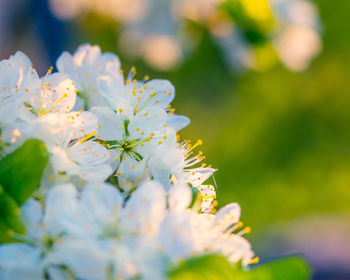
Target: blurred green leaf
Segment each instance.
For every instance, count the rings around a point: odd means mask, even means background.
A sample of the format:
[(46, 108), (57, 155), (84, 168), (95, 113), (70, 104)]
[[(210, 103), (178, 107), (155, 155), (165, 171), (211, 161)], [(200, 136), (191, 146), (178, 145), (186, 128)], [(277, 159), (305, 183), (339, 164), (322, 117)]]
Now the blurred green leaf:
[(10, 196), (11, 196), (18, 205), (22, 205), (31, 194), (39, 187), (43, 172), (48, 163), (49, 157), (48, 153), (44, 144), (41, 140), (31, 139), (26, 141), (23, 145), (12, 153), (8, 155), (0, 161), (0, 183), (3, 187), (3, 192)]
[(234, 273), (235, 269), (228, 261), (225, 257), (218, 255), (205, 255), (207, 256), (196, 257), (188, 260), (183, 263), (177, 268), (171, 271), (169, 275), (171, 280), (193, 280), (198, 279), (217, 280), (228, 279), (226, 280), (234, 279)]
[(225, 257), (218, 255), (208, 255), (206, 256), (198, 257), (190, 259), (183, 263), (177, 268), (173, 270), (169, 273), (171, 280), (194, 280), (198, 279), (215, 280), (227, 279), (228, 280), (290, 280), (304, 280), (309, 279), (310, 272), (308, 266), (304, 260), (298, 257), (290, 257), (278, 260), (262, 265), (250, 270), (243, 271), (239, 265), (232, 266)]
[(20, 221), (18, 217), (20, 210), (16, 202), (8, 195), (4, 193), (0, 193), (0, 206), (1, 204), (0, 211), (0, 243), (7, 243), (15, 240), (11, 236), (13, 231), (20, 234), (24, 234), (25, 230)]
[(290, 257), (273, 261), (246, 272), (242, 272), (242, 277), (239, 279), (250, 280), (258, 280), (262, 279), (267, 280), (302, 280), (310, 278), (310, 271), (308, 266), (306, 262), (302, 258), (294, 256), (295, 257)]
[(15, 232), (18, 234), (25, 234), (25, 229), (19, 219), (20, 210), (19, 206), (23, 204), (32, 193), (39, 187), (42, 176), (49, 159), (49, 155), (43, 142), (35, 139), (31, 139), (26, 141), (23, 145), (12, 153), (8, 155), (0, 161), (0, 242), (3, 243), (18, 241), (11, 236)]

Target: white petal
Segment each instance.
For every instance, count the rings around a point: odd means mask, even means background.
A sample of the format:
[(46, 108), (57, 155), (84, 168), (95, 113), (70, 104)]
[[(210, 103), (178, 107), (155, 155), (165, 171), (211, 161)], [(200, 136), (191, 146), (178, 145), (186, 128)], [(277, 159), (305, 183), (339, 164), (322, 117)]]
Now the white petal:
[(165, 193), (161, 185), (157, 183), (152, 181), (148, 181), (143, 184), (133, 193), (126, 206), (123, 212), (122, 221), (122, 227), (130, 234), (138, 234), (152, 235), (156, 234), (159, 228), (159, 225), (164, 215), (166, 210), (166, 206)]
[(240, 218), (241, 209), (238, 203), (230, 203), (223, 207), (216, 213), (214, 223), (217, 227), (223, 230), (227, 229), (227, 228), (236, 223), (239, 222)]
[[(175, 96), (175, 90), (174, 86), (167, 80), (155, 79), (146, 83), (145, 86), (146, 88), (142, 94), (143, 100), (144, 102), (141, 101), (140, 107), (144, 105), (144, 108), (154, 106), (158, 106), (162, 108), (165, 108), (171, 103)], [(155, 95), (146, 105), (145, 103), (150, 95)]]
[(79, 279), (93, 280), (100, 279), (106, 279), (106, 274), (108, 262), (107, 261), (107, 255), (95, 244), (91, 242), (85, 242), (80, 240), (76, 240), (72, 239), (64, 242), (54, 251), (46, 257), (45, 263), (48, 267), (64, 265), (68, 267), (75, 275)]
[(75, 174), (77, 166), (77, 164), (72, 161), (66, 151), (62, 148), (58, 146), (53, 146), (51, 147), (49, 146), (47, 147), (51, 155), (50, 160), (53, 166), (55, 173), (63, 172), (67, 172), (69, 174)]
[(107, 107), (93, 107), (91, 110), (92, 114), (93, 113), (98, 117), (99, 123), (101, 127), (98, 128), (98, 135), (100, 136), (102, 140), (114, 140), (118, 141), (122, 140), (124, 133), (124, 131), (122, 127), (124, 127), (124, 121), (115, 113), (109, 108)]
[(33, 280), (42, 279), (43, 274), (40, 268), (41, 256), (40, 250), (34, 247), (25, 244), (21, 244), (13, 243), (13, 244), (0, 245), (0, 278), (3, 280)]
[(169, 189), (170, 185), (170, 180), (171, 170), (169, 166), (163, 164), (163, 162), (158, 159), (159, 158), (152, 156), (154, 157), (151, 157), (148, 163), (148, 166), (152, 175), (156, 181), (160, 182), (166, 190)]
[(80, 80), (79, 80), (76, 67), (74, 63), (72, 55), (67, 52), (63, 52), (59, 58), (58, 59), (56, 63), (57, 68), (59, 72), (68, 74), (69, 78), (75, 82), (75, 85), (78, 90), (81, 90)]
[(134, 180), (143, 173), (145, 166), (145, 162), (143, 159), (142, 161), (138, 161), (128, 156), (124, 157), (120, 165), (119, 166), (117, 173), (118, 176), (125, 178), (129, 180)]
[(40, 97), (37, 97), (34, 101), (32, 105), (40, 112), (55, 112), (66, 113), (70, 111), (74, 107), (76, 98), (75, 87), (73, 83), (66, 74), (59, 73), (55, 73), (44, 79), (43, 84), (44, 89), (41, 90)]
[[(162, 109), (158, 107), (150, 107), (146, 108), (138, 113), (131, 119), (130, 118), (129, 131), (130, 135), (134, 138), (142, 138), (149, 137), (151, 133), (155, 133), (162, 128), (164, 128), (164, 124), (166, 123), (167, 117), (166, 112)], [(142, 135), (142, 131), (146, 135), (144, 136)]]
[(67, 116), (67, 120), (69, 124), (74, 130), (74, 138), (79, 138), (79, 137), (83, 138), (86, 135), (90, 134), (96, 130), (97, 130), (98, 124), (98, 118), (92, 113), (87, 111), (84, 111), (80, 112), (70, 112)]
[(101, 183), (91, 183), (85, 186), (82, 194), (81, 203), (84, 214), (88, 217), (93, 221), (98, 224), (106, 225), (116, 223), (119, 213), (122, 207), (123, 199), (120, 193), (115, 186), (109, 184)]
[(45, 212), (44, 223), (48, 232), (54, 235), (59, 234), (63, 232), (69, 233), (78, 236), (84, 236), (88, 234), (86, 230), (86, 222), (85, 217), (81, 211), (77, 199), (77, 192), (75, 187), (71, 184), (67, 184), (65, 185), (59, 185), (50, 190), (48, 194), (46, 199)]
[(177, 184), (170, 187), (168, 200), (169, 206), (170, 209), (176, 211), (183, 211), (188, 208), (192, 200), (192, 192), (188, 185), (184, 184)]
[(168, 114), (168, 118), (167, 123), (168, 126), (173, 128), (177, 130), (175, 131), (178, 131), (184, 128), (189, 125), (190, 121), (190, 120), (188, 117), (174, 114)]
[(171, 260), (175, 262), (189, 257), (194, 250), (195, 241), (195, 237), (193, 231), (193, 225), (191, 225), (189, 219), (187, 219), (185, 215), (178, 215), (170, 214), (165, 217), (160, 226), (158, 237), (159, 243), (162, 249), (165, 253)]
[(80, 164), (81, 165), (98, 165), (103, 163), (107, 160), (109, 159), (109, 153), (105, 147), (98, 143), (93, 141), (89, 141), (81, 143), (79, 141), (76, 143), (67, 150), (68, 155), (71, 160)]
[(42, 221), (43, 215), (43, 210), (41, 205), (39, 201), (31, 198), (26, 201), (24, 205), (21, 206), (22, 217), (21, 217), (26, 228), (27, 234), (29, 236), (32, 238), (40, 238), (41, 236), (41, 230), (40, 225)]
[(103, 181), (107, 179), (108, 177), (112, 175), (113, 171), (110, 165), (106, 164), (101, 164), (99, 165), (91, 165), (79, 166), (78, 165), (76, 174), (87, 181)]

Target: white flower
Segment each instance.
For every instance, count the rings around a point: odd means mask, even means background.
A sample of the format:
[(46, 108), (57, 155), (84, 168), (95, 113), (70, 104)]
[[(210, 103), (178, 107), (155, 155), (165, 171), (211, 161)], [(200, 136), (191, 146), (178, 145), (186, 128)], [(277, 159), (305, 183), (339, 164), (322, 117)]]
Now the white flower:
[(122, 75), (120, 71), (120, 62), (118, 57), (111, 53), (106, 53), (102, 54), (100, 47), (95, 45), (83, 44), (76, 51), (73, 56), (67, 52), (64, 52), (57, 61), (57, 67), (59, 72), (68, 74), (71, 79), (76, 83), (76, 87), (79, 95), (83, 100), (85, 108), (90, 108), (93, 106), (103, 106), (107, 105), (106, 100), (105, 101), (99, 92), (97, 80), (100, 75), (108, 73), (118, 80), (123, 81)]
[(205, 164), (199, 167), (194, 167), (204, 159), (203, 153), (201, 151), (196, 155), (192, 157), (193, 149), (202, 144), (202, 140), (198, 140), (196, 144), (192, 145), (188, 142), (179, 143), (170, 147), (166, 147), (160, 146), (155, 149), (149, 161), (149, 168), (154, 178), (168, 188), (170, 184), (169, 178), (172, 174), (172, 181), (175, 182), (188, 183), (197, 188), (213, 174), (216, 170), (210, 167), (205, 167)]
[(94, 238), (103, 235), (115, 235), (116, 226), (122, 205), (122, 198), (119, 192), (114, 186), (103, 183), (89, 183), (91, 184), (85, 185), (80, 199), (78, 199), (78, 193), (74, 185), (70, 184), (56, 186), (48, 194), (47, 199), (45, 223), (49, 231), (55, 234), (64, 232), (77, 237), (89, 237)]
[(156, 106), (170, 112), (168, 115), (167, 125), (176, 129), (179, 130), (187, 126), (190, 122), (187, 117), (174, 114), (174, 109), (170, 109), (170, 104), (175, 96), (175, 87), (167, 80), (156, 79), (146, 82), (146, 80), (140, 81), (133, 79), (134, 74), (136, 73), (133, 67), (128, 78), (125, 82), (121, 80), (113, 75), (104, 75), (100, 77), (98, 81), (100, 92), (109, 102), (109, 106), (114, 110), (118, 112), (122, 118), (127, 119), (131, 118), (135, 114), (146, 108)]
[(105, 180), (112, 172), (111, 167), (105, 163), (109, 158), (109, 152), (101, 145), (94, 141), (97, 127), (97, 119), (91, 112), (72, 112), (68, 114), (50, 113), (36, 119), (31, 132), (32, 137), (38, 138), (44, 141), (48, 150), (51, 154), (50, 159), (54, 173), (53, 175), (58, 175), (61, 173), (71, 176), (76, 175), (86, 180)]
[(272, 0), (272, 7), (281, 20), (281, 27), (276, 30), (277, 35), (273, 41), (275, 45), (278, 54), (283, 63), (290, 69), (294, 71), (300, 71), (304, 70), (309, 66), (310, 62), (320, 51), (322, 47), (322, 44), (320, 36), (320, 25), (318, 16), (315, 5), (309, 1), (301, 0)]
[(39, 78), (36, 71), (32, 68), (31, 63), (27, 56), (21, 52), (17, 52), (15, 55), (7, 59), (0, 61), (0, 123), (12, 124), (17, 118), (22, 105), (23, 97), (28, 94), (29, 91), (37, 86)]
[(23, 121), (31, 123), (38, 117), (52, 112), (57, 113), (62, 113), (66, 114), (70, 112), (75, 105), (76, 97), (76, 91), (73, 80), (72, 82), (66, 74), (57, 73), (51, 74), (51, 69), (49, 69), (47, 75), (37, 81), (36, 86), (28, 90), (28, 94), (24, 97), (23, 102), (27, 110), (21, 110), (19, 116)]
[(50, 279), (57, 280), (62, 280), (69, 279), (73, 276), (76, 279), (96, 280), (97, 279), (107, 279), (108, 265), (108, 256), (103, 248), (99, 247), (97, 242), (88, 242), (84, 240), (79, 240), (72, 238), (71, 239), (63, 240), (63, 242), (56, 246), (53, 250), (45, 259), (43, 265), (47, 270), (50, 276)]
[(113, 111), (107, 107), (94, 107), (91, 111), (98, 117), (100, 124), (98, 131), (99, 138), (104, 141), (105, 145), (112, 153), (114, 163), (114, 167), (119, 167), (115, 175), (131, 180), (135, 179), (142, 174), (145, 167), (145, 163), (156, 147), (160, 145), (169, 146), (175, 144), (176, 140), (175, 130), (168, 128), (166, 124), (167, 116), (164, 110), (158, 107), (149, 107), (145, 108), (141, 111), (127, 120), (123, 119), (118, 112)]

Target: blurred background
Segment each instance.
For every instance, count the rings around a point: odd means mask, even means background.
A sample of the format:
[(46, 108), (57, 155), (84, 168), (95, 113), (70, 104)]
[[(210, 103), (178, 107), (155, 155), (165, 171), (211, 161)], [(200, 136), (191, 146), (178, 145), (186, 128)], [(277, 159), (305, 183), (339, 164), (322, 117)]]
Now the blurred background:
[(42, 75), (64, 50), (73, 52), (79, 44), (87, 42), (100, 45), (103, 51), (112, 51), (118, 54), (126, 71), (136, 65), (140, 80), (146, 73), (152, 77), (171, 79), (177, 90), (174, 105), (178, 113), (189, 116), (193, 123), (181, 132), (182, 137), (194, 140), (201, 138), (205, 144), (201, 147), (206, 156), (206, 162), (219, 169), (215, 176), (220, 206), (232, 201), (240, 202), (242, 209), (242, 221), (254, 229), (249, 238), (262, 261), (292, 253), (302, 253), (312, 264), (315, 279), (350, 279), (350, 65), (350, 33), (349, 24), (350, 0), (331, 1), (319, 0), (312, 2), (304, 0), (0, 0), (0, 58), (4, 59), (19, 49), (29, 56)]

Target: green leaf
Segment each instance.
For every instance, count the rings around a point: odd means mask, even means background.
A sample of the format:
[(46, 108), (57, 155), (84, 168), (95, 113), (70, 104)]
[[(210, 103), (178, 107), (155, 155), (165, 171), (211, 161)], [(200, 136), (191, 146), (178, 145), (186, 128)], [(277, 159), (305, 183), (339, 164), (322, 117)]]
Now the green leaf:
[(20, 210), (16, 202), (8, 195), (4, 193), (0, 193), (0, 206), (1, 204), (0, 211), (0, 242), (3, 243), (17, 241), (12, 238), (12, 233), (15, 232), (20, 234), (24, 234), (25, 230), (18, 217)]
[(231, 280), (305, 280), (310, 278), (310, 272), (307, 263), (301, 258), (295, 256), (270, 262), (252, 269), (242, 270), (241, 266), (239, 265), (232, 266), (225, 257), (218, 255), (207, 255), (190, 259), (184, 262), (178, 267), (170, 271), (169, 274), (171, 280), (195, 280), (199, 279), (214, 280), (224, 279)]
[(25, 230), (19, 218), (20, 210), (19, 206), (21, 206), (40, 185), (40, 183), (44, 170), (47, 165), (49, 159), (49, 155), (43, 142), (35, 139), (31, 139), (26, 141), (23, 145), (12, 153), (8, 155), (0, 161), (0, 243), (4, 243), (18, 241), (12, 237), (13, 233), (25, 235)]
[(22, 205), (33, 192), (39, 187), (42, 175), (44, 170), (47, 165), (49, 159), (49, 155), (43, 142), (35, 139), (29, 139), (19, 148), (12, 153), (8, 155), (0, 161), (0, 183), (3, 187), (5, 193), (12, 197), (18, 205)]
[(169, 272), (170, 280), (195, 280), (199, 279), (214, 280), (220, 280), (225, 279), (229, 280), (233, 279), (234, 268), (228, 261), (225, 257), (218, 255), (207, 255), (205, 256), (197, 257), (189, 259), (184, 262), (177, 268)]
[(248, 280), (258, 280), (262, 279), (267, 280), (304, 280), (310, 278), (310, 270), (308, 264), (300, 257), (295, 256), (277, 260), (276, 260), (260, 266), (247, 272), (247, 277), (241, 279)]

